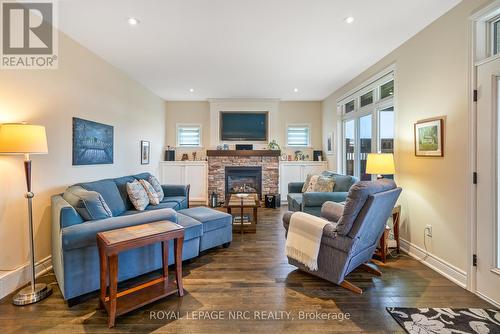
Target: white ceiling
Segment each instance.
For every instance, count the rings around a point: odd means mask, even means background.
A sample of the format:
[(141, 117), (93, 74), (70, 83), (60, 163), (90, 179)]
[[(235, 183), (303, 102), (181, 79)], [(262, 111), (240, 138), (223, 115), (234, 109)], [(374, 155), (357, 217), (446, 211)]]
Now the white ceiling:
[[(77, 41), (119, 68), (166, 100), (201, 100), (209, 98), (279, 98), (287, 100), (321, 100), (387, 54), (461, 1), (458, 0), (157, 0), (59, 0), (59, 27)], [(129, 17), (136, 17), (142, 22), (136, 26), (130, 26), (125, 19)], [(343, 19), (349, 16), (356, 18), (353, 24), (346, 24)]]

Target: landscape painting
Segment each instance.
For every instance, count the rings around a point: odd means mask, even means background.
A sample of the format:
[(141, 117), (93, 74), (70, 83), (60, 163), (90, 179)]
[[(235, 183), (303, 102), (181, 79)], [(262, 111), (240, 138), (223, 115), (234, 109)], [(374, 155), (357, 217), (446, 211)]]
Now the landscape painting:
[(442, 138), (443, 128), (443, 120), (444, 119), (440, 118), (435, 119), (420, 121), (415, 124), (415, 156), (436, 156), (443, 157), (443, 142)]
[(111, 126), (91, 121), (78, 118), (73, 118), (73, 165), (88, 165), (113, 164), (114, 140), (114, 128)]

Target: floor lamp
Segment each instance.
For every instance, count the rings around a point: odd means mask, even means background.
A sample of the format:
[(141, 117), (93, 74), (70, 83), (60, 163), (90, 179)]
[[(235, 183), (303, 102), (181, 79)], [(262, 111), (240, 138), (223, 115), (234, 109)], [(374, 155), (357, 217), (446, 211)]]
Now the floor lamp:
[(23, 154), (25, 157), (24, 165), (27, 188), (26, 196), (28, 207), (29, 239), (30, 251), (30, 256), (31, 284), (21, 290), (13, 297), (13, 305), (25, 305), (35, 303), (49, 296), (52, 292), (52, 288), (42, 283), (35, 283), (35, 256), (34, 247), (33, 224), (32, 202), (34, 195), (32, 191), (30, 154), (47, 154), (48, 152), (45, 127), (36, 125), (20, 124), (2, 124), (0, 127), (0, 154)]

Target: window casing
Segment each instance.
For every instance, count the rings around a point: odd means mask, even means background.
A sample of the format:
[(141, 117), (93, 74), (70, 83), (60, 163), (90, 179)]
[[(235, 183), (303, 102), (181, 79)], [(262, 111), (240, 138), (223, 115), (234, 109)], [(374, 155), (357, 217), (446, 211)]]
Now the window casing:
[[(374, 176), (366, 173), (366, 161), (368, 153), (375, 152), (394, 153), (394, 73), (390, 72), (371, 82), (362, 86), (352, 94), (339, 101), (338, 106), (340, 112), (342, 116), (342, 169), (344, 174), (357, 176), (362, 180), (371, 180)], [(347, 103), (351, 103), (355, 107), (351, 110), (346, 108)]]
[(177, 147), (202, 147), (202, 130), (201, 125), (197, 124), (177, 124)]
[(287, 127), (287, 131), (286, 135), (287, 141), (287, 147), (310, 147), (310, 124), (288, 124)]

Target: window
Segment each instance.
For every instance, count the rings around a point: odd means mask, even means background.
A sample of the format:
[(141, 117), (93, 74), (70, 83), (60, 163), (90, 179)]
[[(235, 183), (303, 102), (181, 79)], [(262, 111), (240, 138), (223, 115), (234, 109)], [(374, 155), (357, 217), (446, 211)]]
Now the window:
[[(343, 108), (342, 122), (343, 136), (343, 167), (343, 173), (349, 175), (357, 176), (362, 180), (370, 180), (374, 177), (366, 172), (366, 165), (368, 153), (375, 152), (390, 153), (394, 153), (394, 106), (393, 102), (394, 88), (394, 72), (390, 72), (357, 89), (338, 103), (339, 109)], [(348, 112), (347, 104), (352, 104), (352, 110)], [(392, 178), (392, 175), (388, 175), (387, 178)], [(354, 108), (357, 104), (360, 108)]]
[(177, 147), (201, 147), (201, 126), (194, 124), (177, 124)]
[(500, 19), (495, 21), (491, 23), (492, 29), (492, 38), (493, 36), (492, 45), (493, 55), (495, 55), (499, 53), (500, 49)]
[(348, 113), (354, 111), (355, 107), (355, 101), (353, 100), (345, 104), (345, 113)]
[(363, 107), (364, 107), (373, 103), (373, 91), (371, 91), (365, 94), (360, 97), (360, 106)]
[(310, 147), (310, 125), (288, 125), (287, 128), (287, 146), (292, 147)]
[(383, 99), (392, 96), (394, 93), (394, 81), (392, 80), (384, 84), (380, 87), (380, 99)]

